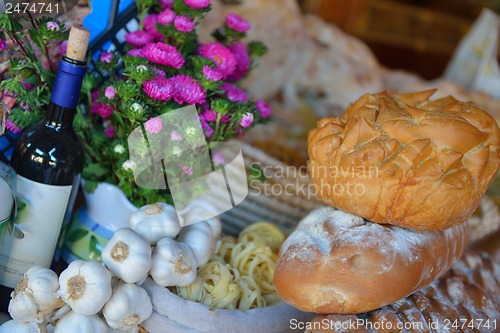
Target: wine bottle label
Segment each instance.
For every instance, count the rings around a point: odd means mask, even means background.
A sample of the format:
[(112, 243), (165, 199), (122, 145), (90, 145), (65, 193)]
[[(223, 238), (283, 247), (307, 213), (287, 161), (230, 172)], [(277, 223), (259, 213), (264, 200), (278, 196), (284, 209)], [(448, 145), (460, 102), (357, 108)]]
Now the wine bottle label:
[(70, 196), (72, 186), (55, 186), (38, 183), (17, 175), (17, 199), (18, 211), (13, 230), (5, 234), (0, 243), (1, 247), (0, 256), (0, 283), (13, 289), (27, 270), (34, 265), (40, 265), (48, 268), (50, 266)]

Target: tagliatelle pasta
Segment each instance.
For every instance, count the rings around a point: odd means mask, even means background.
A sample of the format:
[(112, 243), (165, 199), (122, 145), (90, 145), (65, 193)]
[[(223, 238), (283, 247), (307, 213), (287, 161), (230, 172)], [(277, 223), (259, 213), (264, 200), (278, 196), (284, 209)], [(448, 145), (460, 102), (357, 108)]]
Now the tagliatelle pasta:
[(197, 278), (194, 283), (186, 287), (176, 287), (174, 291), (184, 299), (198, 302), (221, 309), (233, 309), (246, 310), (263, 307), (279, 303), (281, 300), (274, 289), (273, 276), (276, 265), (278, 250), (285, 237), (278, 228), (271, 224), (263, 222), (259, 222), (244, 229), (238, 239), (227, 236), (222, 238), (216, 253), (207, 264), (199, 268)]

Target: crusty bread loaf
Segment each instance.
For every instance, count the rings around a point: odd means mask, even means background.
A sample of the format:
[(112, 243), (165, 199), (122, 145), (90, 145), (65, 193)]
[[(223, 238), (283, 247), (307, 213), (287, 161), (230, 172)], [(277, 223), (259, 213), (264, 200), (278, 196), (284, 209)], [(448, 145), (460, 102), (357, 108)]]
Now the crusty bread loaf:
[(418, 232), (392, 226), (372, 223), (361, 218), (330, 207), (316, 209), (304, 219), (282, 245), (274, 277), (275, 288), (284, 301), (303, 311), (327, 314), (353, 314), (371, 311), (400, 299), (431, 283), (435, 278), (444, 274), (461, 255), (467, 244), (468, 224), (462, 224), (443, 231)]
[(436, 332), (472, 332), (491, 333), (500, 331), (500, 264), (494, 261), (484, 252), (478, 253), (469, 250), (453, 267), (446, 275), (408, 297), (370, 313), (359, 315), (325, 315), (316, 317), (311, 323), (303, 323), (307, 326), (306, 333), (372, 333), (405, 332), (431, 333)]
[(397, 95), (385, 93), (365, 95), (349, 107), (341, 118), (326, 118), (319, 121), (318, 127), (310, 132), (308, 140), (310, 161), (309, 170), (311, 179), (318, 189), (318, 195), (326, 202), (338, 208), (374, 222), (385, 223), (418, 230), (442, 230), (461, 223), (478, 207), (480, 200), (499, 167), (500, 132), (497, 124), (491, 116), (470, 103), (459, 102), (451, 97), (434, 100), (428, 100), (434, 91), (425, 91), (418, 93)]

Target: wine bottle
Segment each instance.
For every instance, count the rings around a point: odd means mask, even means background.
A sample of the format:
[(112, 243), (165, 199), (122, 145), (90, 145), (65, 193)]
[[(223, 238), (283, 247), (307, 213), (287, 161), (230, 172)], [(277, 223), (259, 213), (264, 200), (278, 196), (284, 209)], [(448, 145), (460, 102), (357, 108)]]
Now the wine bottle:
[(21, 136), (14, 149), (11, 164), (16, 172), (17, 202), (18, 211), (15, 223), (16, 232), (11, 232), (5, 236), (0, 249), (0, 284), (13, 289), (26, 271), (33, 265), (50, 267), (62, 225), (72, 207), (77, 190), (84, 161), (83, 147), (72, 126), (76, 108), (79, 98), (83, 78), (86, 72), (86, 64), (85, 59), (90, 31), (74, 27), (70, 31), (66, 55), (61, 58), (44, 121)]

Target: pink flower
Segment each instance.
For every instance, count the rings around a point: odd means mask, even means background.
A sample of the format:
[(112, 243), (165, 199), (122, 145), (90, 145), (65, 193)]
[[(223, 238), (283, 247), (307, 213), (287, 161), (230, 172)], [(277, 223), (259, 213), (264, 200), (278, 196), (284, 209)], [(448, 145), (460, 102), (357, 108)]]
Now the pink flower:
[(159, 76), (151, 80), (144, 82), (143, 87), (144, 92), (150, 97), (156, 100), (161, 101), (165, 101), (170, 100), (175, 92), (175, 89), (171, 81), (172, 80)]
[(141, 48), (150, 43), (153, 42), (154, 38), (152, 35), (147, 32), (143, 31), (136, 31), (128, 33), (127, 33), (125, 37), (126, 42), (136, 48)]
[(199, 117), (203, 120), (207, 122), (215, 122), (217, 119), (217, 112), (213, 110), (209, 109), (202, 112)]
[(236, 70), (229, 76), (229, 80), (233, 81), (237, 81), (244, 77), (248, 71), (250, 67), (251, 63), (251, 59), (248, 52), (246, 48), (243, 43), (239, 43), (230, 46), (229, 48), (234, 55), (237, 61)]
[(149, 14), (144, 20), (144, 27), (147, 32), (152, 35), (155, 41), (160, 41), (164, 40), (164, 36), (159, 32), (156, 26), (156, 25), (158, 21), (158, 15), (156, 14)]
[(253, 123), (254, 117), (252, 113), (247, 112), (247, 113), (244, 114), (240, 122), (240, 125), (244, 128), (250, 127)]
[(226, 20), (226, 24), (229, 28), (234, 30), (240, 33), (244, 33), (248, 31), (251, 27), (251, 24), (238, 15), (233, 13), (231, 13), (227, 15)]
[(179, 69), (185, 64), (185, 60), (180, 52), (173, 46), (160, 42), (158, 43), (153, 43), (149, 44), (143, 49), (145, 58), (154, 63), (174, 68)]
[(271, 113), (271, 109), (270, 105), (266, 102), (262, 100), (257, 100), (256, 103), (256, 109), (259, 111), (261, 118), (266, 118), (270, 117)]
[(201, 46), (199, 50), (200, 55), (213, 61), (216, 66), (216, 68), (223, 76), (225, 78), (232, 74), (235, 70), (237, 65), (236, 59), (231, 50), (220, 43), (216, 42), (215, 43), (211, 43)]
[(62, 41), (59, 46), (59, 53), (62, 54), (66, 54), (67, 48), (67, 44), (68, 44), (67, 40), (63, 41)]
[(113, 58), (113, 54), (110, 52), (103, 51), (100, 57), (100, 61), (103, 63), (107, 63), (107, 64), (111, 63), (111, 62)]
[(176, 16), (174, 20), (174, 27), (175, 27), (177, 31), (181, 32), (188, 33), (193, 31), (196, 25), (194, 21), (190, 18), (185, 16)]
[(201, 126), (203, 130), (206, 137), (210, 137), (214, 132), (214, 130), (209, 124), (202, 120), (201, 121)]
[(6, 119), (5, 123), (5, 127), (10, 131), (15, 134), (21, 132), (21, 129), (12, 122), (11, 120), (7, 119)]
[(185, 4), (192, 8), (197, 9), (201, 9), (205, 8), (209, 6), (211, 1), (209, 0), (184, 0)]
[(155, 117), (157, 118), (151, 118), (147, 121), (145, 122), (144, 126), (147, 132), (151, 134), (156, 134), (160, 133), (163, 127), (163, 125), (160, 117)]
[(171, 8), (173, 4), (174, 0), (160, 0), (159, 2), (161, 10), (162, 9), (164, 9)]
[(169, 8), (167, 8), (159, 14), (158, 13), (157, 22), (160, 24), (164, 26), (166, 26), (172, 23), (174, 20), (176, 16), (175, 12)]
[(130, 49), (132, 50), (128, 51), (126, 55), (128, 56), (139, 57), (144, 58), (145, 57), (144, 53), (144, 49)]
[(248, 97), (245, 91), (244, 91), (240, 89), (234, 85), (228, 83), (224, 83), (221, 87), (226, 93), (229, 100), (233, 102), (244, 102), (248, 101)]
[(159, 69), (155, 67), (152, 67), (153, 71), (160, 77), (166, 77), (166, 73), (162, 70)]
[(115, 98), (117, 93), (116, 94), (116, 89), (111, 85), (105, 89), (105, 97), (111, 100)]
[(228, 123), (231, 117), (229, 114), (224, 115), (220, 120), (220, 123)]
[(59, 24), (57, 22), (53, 21), (50, 21), (46, 23), (46, 28), (50, 31), (54, 32), (59, 30), (60, 28)]
[(183, 172), (190, 176), (193, 174), (193, 169), (186, 166), (182, 166), (181, 169)]
[(20, 80), (24, 87), (28, 90), (33, 90), (31, 89), (35, 88), (35, 85), (28, 82), (23, 78), (20, 79)]
[(175, 129), (171, 134), (171, 140), (174, 141), (181, 141), (182, 139), (182, 138)]
[(8, 45), (6, 41), (4, 41), (1, 37), (0, 39), (0, 52), (2, 52), (8, 50)]
[(2, 102), (10, 109), (12, 109), (16, 104), (16, 97), (14, 97), (11, 95), (4, 95), (2, 99)]
[(112, 106), (102, 103), (97, 102), (93, 102), (91, 108), (91, 113), (98, 114), (103, 118), (108, 118), (112, 115), (114, 110)]
[(225, 159), (222, 153), (221, 152), (217, 152), (213, 154), (213, 161), (215, 165), (222, 165), (224, 163)]
[(104, 129), (104, 131), (105, 135), (110, 139), (114, 138), (116, 134), (115, 130), (113, 126), (109, 126)]
[(222, 80), (223, 77), (221, 73), (216, 69), (210, 67), (206, 65), (204, 65), (203, 68), (203, 73), (206, 79), (213, 81), (218, 81)]
[(18, 105), (24, 110), (29, 110), (30, 108), (30, 107), (27, 103), (23, 102), (22, 102)]
[(95, 90), (91, 93), (91, 97), (92, 101), (94, 101), (98, 99), (99, 98), (99, 94), (100, 90)]
[(194, 81), (192, 77), (184, 74), (180, 74), (175, 76), (170, 79), (172, 84), (175, 88), (174, 100), (179, 104), (187, 103), (188, 104), (200, 104), (205, 102), (206, 93), (198, 81)]

